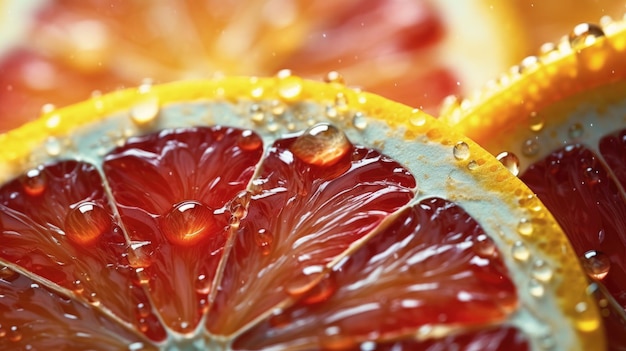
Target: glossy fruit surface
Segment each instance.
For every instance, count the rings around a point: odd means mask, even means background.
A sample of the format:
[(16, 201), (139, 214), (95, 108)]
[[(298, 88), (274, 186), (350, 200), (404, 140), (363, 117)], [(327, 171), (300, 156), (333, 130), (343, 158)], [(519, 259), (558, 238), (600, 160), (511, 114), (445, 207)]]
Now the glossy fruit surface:
[(2, 347), (133, 349), (394, 349), (438, 348), (536, 350), (551, 348), (573, 350), (603, 349), (604, 339), (597, 310), (575, 255), (550, 213), (513, 174), (473, 142), (420, 111), (336, 84), (315, 83), (284, 73), (272, 79), (240, 78), (149, 86), (98, 97), (63, 110), (53, 111), (39, 120), (2, 136), (0, 205), (2, 281)]

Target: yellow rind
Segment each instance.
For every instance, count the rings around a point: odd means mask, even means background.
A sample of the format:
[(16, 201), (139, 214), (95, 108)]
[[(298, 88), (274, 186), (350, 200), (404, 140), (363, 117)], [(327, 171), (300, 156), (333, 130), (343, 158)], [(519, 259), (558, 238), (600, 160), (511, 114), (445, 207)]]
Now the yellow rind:
[[(81, 137), (72, 134), (81, 127), (88, 124), (95, 125), (117, 113), (128, 110), (147, 94), (157, 97), (161, 105), (202, 100), (228, 101), (277, 99), (287, 104), (305, 101), (311, 101), (322, 105), (336, 101), (338, 94), (344, 97), (349, 110), (358, 111), (390, 126), (395, 130), (405, 130), (403, 135), (407, 143), (418, 142), (428, 142), (443, 145), (449, 150), (450, 155), (441, 155), (443, 163), (451, 155), (453, 145), (461, 141), (467, 143), (471, 151), (471, 159), (457, 162), (458, 172), (468, 173), (475, 181), (469, 188), (452, 183), (446, 191), (452, 201), (468, 202), (487, 201), (495, 196), (510, 207), (510, 213), (521, 213), (533, 226), (533, 234), (526, 237), (519, 235), (516, 239), (525, 242), (533, 253), (541, 257), (548, 257), (559, 265), (549, 289), (556, 291), (559, 308), (569, 317), (568, 325), (574, 326), (580, 350), (605, 350), (605, 340), (600, 323), (600, 316), (592, 297), (584, 290), (587, 283), (577, 258), (563, 233), (551, 215), (520, 180), (509, 172), (501, 163), (471, 140), (439, 121), (421, 112), (375, 95), (354, 90), (337, 83), (326, 84), (290, 77), (261, 78), (236, 77), (205, 81), (180, 82), (156, 86), (147, 89), (130, 89), (102, 96), (65, 108), (51, 112), (36, 121), (0, 136), (0, 178), (5, 180), (31, 167), (29, 159), (32, 152), (43, 144), (52, 134), (56, 137)], [(500, 247), (504, 250), (511, 247), (513, 243), (509, 237)], [(476, 161), (478, 167), (472, 171), (467, 168), (470, 161)], [(504, 223), (488, 223), (492, 227), (512, 226)], [(494, 220), (490, 218), (475, 218), (480, 222), (486, 223)], [(506, 227), (501, 229), (514, 232), (515, 228)], [(531, 268), (516, 266), (518, 270)], [(511, 268), (515, 265), (511, 262), (506, 262)]]
[[(599, 87), (626, 80), (626, 21), (608, 22), (601, 27), (605, 35), (588, 42), (583, 41), (572, 45), (567, 36), (551, 49), (536, 57), (524, 60), (522, 64), (513, 68), (510, 72), (488, 86), (475, 96), (463, 101), (454, 101), (442, 109), (441, 116), (443, 120), (482, 145), (489, 143), (495, 131), (502, 135), (510, 135), (511, 131), (521, 126), (527, 128), (530, 122), (530, 118), (547, 107), (559, 102), (574, 105), (580, 104), (580, 100), (572, 98), (583, 92), (587, 92)], [(562, 122), (567, 116), (549, 116), (556, 123)]]

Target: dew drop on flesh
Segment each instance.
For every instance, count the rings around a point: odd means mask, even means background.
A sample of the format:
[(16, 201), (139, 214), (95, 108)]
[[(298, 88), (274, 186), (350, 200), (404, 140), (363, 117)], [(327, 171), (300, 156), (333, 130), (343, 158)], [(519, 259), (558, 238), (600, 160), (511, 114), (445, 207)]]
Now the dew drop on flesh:
[(35, 168), (25, 172), (27, 173), (21, 177), (21, 183), (26, 194), (33, 196), (37, 196), (43, 193), (46, 188), (47, 182), (47, 178), (45, 174), (39, 168)]
[(531, 271), (531, 275), (537, 280), (545, 283), (551, 281), (553, 274), (553, 270), (545, 261), (541, 260), (536, 260), (533, 264), (532, 270)]
[(243, 150), (248, 151), (252, 151), (260, 148), (263, 143), (261, 137), (257, 134), (250, 130), (244, 130), (241, 134), (238, 139), (238, 146)]
[(300, 136), (296, 140), (291, 146), (291, 150), (296, 157), (308, 164), (318, 166), (330, 166), (335, 164), (350, 151), (352, 145), (346, 136), (341, 130), (334, 126), (329, 124), (318, 124), (308, 129)]
[(264, 255), (268, 255), (271, 251), (271, 247), (273, 240), (273, 235), (267, 230), (263, 228), (258, 230), (255, 237), (255, 241), (257, 245), (260, 249), (262, 254)]
[(539, 146), (540, 148), (539, 141), (535, 138), (529, 138), (524, 141), (523, 140), (522, 149), (522, 153), (523, 155), (528, 157), (537, 155), (539, 151)]
[(336, 71), (330, 71), (325, 75), (324, 80), (325, 82), (330, 83), (344, 84), (344, 79), (342, 75)]
[(352, 122), (355, 128), (359, 130), (364, 130), (367, 126), (367, 120), (363, 114), (359, 112), (354, 114)]
[(500, 152), (502, 153), (498, 154), (496, 158), (514, 175), (517, 176), (519, 173), (519, 161), (518, 157), (514, 154), (509, 152)]
[(6, 336), (10, 342), (18, 342), (22, 340), (22, 333), (19, 328), (18, 326), (14, 325), (9, 328), (9, 329), (6, 334)]
[(91, 201), (86, 201), (78, 205), (69, 211), (65, 219), (65, 232), (68, 238), (76, 243), (85, 245), (95, 242), (95, 240), (111, 228), (112, 223), (112, 219), (108, 212), (101, 206)]
[(592, 250), (586, 252), (583, 256), (583, 266), (588, 275), (593, 279), (597, 280), (601, 280), (605, 278), (608, 274), (611, 267), (611, 263), (609, 257), (605, 254), (601, 252)]
[(519, 234), (526, 236), (530, 236), (533, 232), (533, 227), (532, 222), (525, 218), (522, 218), (518, 223), (517, 229)]
[(210, 291), (211, 285), (211, 281), (209, 277), (205, 274), (199, 274), (196, 278), (195, 284), (195, 288), (197, 293), (203, 295), (208, 295)]
[(497, 252), (496, 249), (496, 245), (492, 239), (488, 235), (484, 234), (480, 234), (475, 237), (474, 241), (474, 245), (473, 247), (476, 254), (481, 257), (486, 258), (490, 258), (495, 256)]
[(516, 241), (513, 245), (511, 249), (511, 251), (512, 255), (515, 260), (523, 262), (527, 261), (530, 257), (530, 252), (528, 248), (524, 243), (520, 241)]
[(469, 145), (466, 143), (462, 141), (458, 142), (457, 142), (453, 148), (453, 153), (454, 157), (458, 160), (466, 160), (469, 158), (470, 154)]
[(544, 288), (543, 284), (535, 279), (530, 279), (529, 284), (528, 286), (530, 295), (534, 297), (539, 298), (543, 296), (545, 292), (545, 288)]
[(568, 134), (571, 139), (578, 139), (582, 137), (584, 130), (583, 126), (579, 123), (575, 123), (568, 128)]
[(216, 226), (213, 211), (203, 204), (196, 201), (188, 200), (176, 204), (162, 219), (162, 229), (165, 236), (171, 243), (182, 245), (191, 245), (212, 234)]

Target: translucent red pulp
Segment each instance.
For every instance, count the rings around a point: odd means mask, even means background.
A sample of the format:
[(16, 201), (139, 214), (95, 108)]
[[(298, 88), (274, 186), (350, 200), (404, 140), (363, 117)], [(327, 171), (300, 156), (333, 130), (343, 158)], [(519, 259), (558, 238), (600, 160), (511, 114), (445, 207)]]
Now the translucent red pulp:
[(624, 311), (626, 306), (626, 200), (623, 195), (626, 184), (626, 129), (603, 137), (598, 145), (601, 158), (585, 145), (581, 144), (568, 145), (554, 152), (544, 159), (534, 164), (527, 169), (521, 178), (539, 197), (553, 214), (568, 236), (576, 252), (581, 258), (583, 265), (591, 279), (600, 284), (617, 302), (619, 306), (614, 306), (601, 298), (605, 316), (609, 317), (608, 328), (611, 342), (626, 347), (626, 323)]
[[(459, 205), (434, 197), (412, 204), (417, 186), (414, 176), (400, 164), (377, 151), (350, 143), (340, 130), (331, 126), (318, 126), (297, 137), (280, 139), (264, 150), (261, 138), (253, 132), (217, 126), (166, 131), (132, 139), (106, 156), (101, 167), (75, 161), (60, 161), (31, 171), (0, 188), (0, 263), (0, 346), (92, 348), (90, 341), (102, 349), (128, 347), (154, 348), (190, 340), (237, 349), (354, 349), (375, 347), (379, 349), (495, 349), (528, 350), (525, 334), (503, 323), (518, 306), (517, 292), (495, 244)], [(416, 341), (415, 334), (432, 327), (445, 329), (447, 337)], [(313, 147), (320, 151), (324, 160), (305, 152)]]

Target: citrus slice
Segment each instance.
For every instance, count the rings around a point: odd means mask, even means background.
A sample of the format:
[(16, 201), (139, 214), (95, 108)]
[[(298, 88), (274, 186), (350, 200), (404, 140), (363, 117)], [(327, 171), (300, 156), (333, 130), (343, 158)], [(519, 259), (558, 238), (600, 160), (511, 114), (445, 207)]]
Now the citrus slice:
[(445, 112), (446, 118), (508, 165), (533, 190), (552, 212), (569, 237), (588, 274), (602, 292), (600, 303), (604, 309), (603, 314), (611, 317), (608, 328), (616, 328), (609, 334), (615, 347), (626, 345), (623, 335), (626, 322), (624, 311), (626, 286), (625, 263), (623, 252), (626, 245), (626, 193), (625, 160), (626, 105), (626, 24), (622, 21), (605, 20), (602, 25), (582, 24), (575, 27), (571, 34), (557, 45), (545, 46), (546, 50), (540, 56), (527, 59), (476, 100), (468, 100)]
[(284, 74), (273, 78), (233, 78), (142, 87), (102, 96), (47, 114), (39, 120), (0, 136), (0, 239), (0, 309), (0, 347), (19, 348), (143, 349), (290, 350), (332, 349), (337, 350), (459, 349), (466, 350), (602, 350), (605, 342), (600, 317), (575, 254), (553, 218), (532, 193), (497, 160), (468, 139), (421, 111), (334, 83), (319, 83)]
[[(455, 1), (408, 0), (372, 1), (366, 6), (355, 0), (325, 3), (296, 0), (248, 1), (178, 1), (174, 3), (163, 1), (95, 1), (26, 0), (7, 3), (7, 13), (27, 15), (6, 17), (7, 35), (14, 38), (1, 53), (0, 68), (0, 130), (6, 131), (38, 116), (42, 106), (50, 104), (59, 107), (87, 99), (93, 91), (110, 92), (124, 86), (136, 86), (146, 79), (161, 82), (192, 78), (203, 79), (217, 74), (236, 75), (273, 75), (285, 68), (307, 77), (320, 79), (332, 71), (339, 71), (343, 75), (329, 74), (327, 80), (341, 79), (398, 101), (436, 111), (442, 99), (452, 93), (467, 93), (515, 62), (520, 57), (524, 41), (509, 41), (510, 37), (522, 38), (510, 5), (504, 3), (495, 5), (483, 0), (466, 1), (461, 7)], [(493, 43), (488, 55), (474, 49), (486, 42)], [(23, 28), (19, 37), (15, 28)]]

